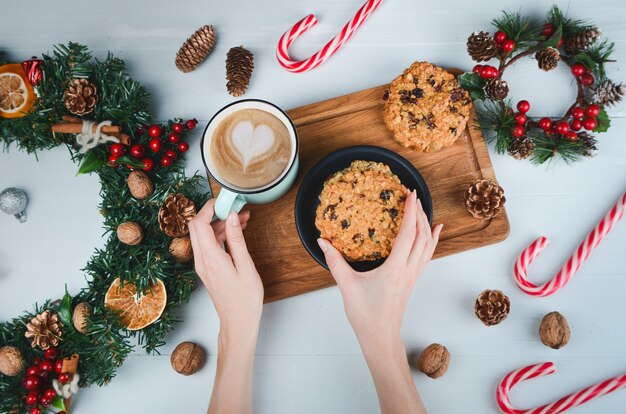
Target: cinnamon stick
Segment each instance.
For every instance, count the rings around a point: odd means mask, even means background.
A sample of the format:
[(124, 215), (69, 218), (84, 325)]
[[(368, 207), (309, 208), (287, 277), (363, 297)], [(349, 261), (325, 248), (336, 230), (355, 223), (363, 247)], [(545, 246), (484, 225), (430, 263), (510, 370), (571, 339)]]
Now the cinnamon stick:
[[(59, 133), (74, 134), (78, 134), (82, 132), (82, 122), (78, 123), (72, 122), (66, 123), (59, 123), (52, 126), (52, 132)], [(120, 133), (121, 129), (119, 126), (112, 125), (110, 126), (105, 125), (101, 129), (102, 132), (106, 134)], [(95, 124), (92, 128), (92, 131), (95, 132), (97, 127)]]
[(81, 123), (81, 125), (83, 121), (79, 118), (72, 116), (67, 115), (63, 115), (62, 118), (64, 121), (72, 123)]
[[(62, 368), (62, 372), (66, 372), (72, 374), (72, 375), (76, 374), (78, 365), (79, 355), (75, 354), (70, 357), (63, 360)], [(65, 412), (68, 414), (70, 414), (71, 397), (64, 400)]]

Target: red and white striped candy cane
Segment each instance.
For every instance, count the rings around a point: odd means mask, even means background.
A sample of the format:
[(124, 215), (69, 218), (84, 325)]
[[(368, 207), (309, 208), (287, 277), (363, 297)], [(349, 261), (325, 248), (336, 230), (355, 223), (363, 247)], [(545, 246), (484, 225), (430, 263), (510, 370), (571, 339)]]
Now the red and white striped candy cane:
[(556, 401), (537, 408), (523, 410), (514, 408), (510, 402), (509, 391), (518, 383), (522, 381), (552, 374), (557, 370), (552, 362), (547, 363), (531, 365), (511, 372), (504, 377), (497, 388), (496, 397), (498, 405), (502, 413), (509, 414), (558, 414), (596, 398), (620, 389), (626, 387), (626, 374), (609, 379), (566, 396)]
[(537, 239), (524, 250), (517, 260), (514, 267), (514, 273), (516, 282), (521, 290), (530, 295), (542, 297), (552, 295), (564, 286), (570, 279), (576, 271), (578, 271), (584, 262), (603, 238), (624, 215), (624, 211), (626, 207), (626, 193), (624, 193), (617, 202), (580, 245), (554, 278), (542, 285), (536, 285), (527, 279), (527, 269), (530, 264), (541, 252), (549, 243), (548, 239), (543, 236)]
[(288, 48), (299, 36), (310, 28), (317, 24), (317, 20), (313, 14), (310, 14), (298, 22), (289, 30), (283, 34), (279, 41), (277, 48), (276, 55), (279, 62), (287, 71), (298, 73), (308, 71), (315, 68), (322, 63), (340, 49), (342, 45), (346, 42), (375, 10), (382, 2), (382, 0), (368, 0), (356, 13), (354, 17), (345, 25), (339, 34), (326, 44), (323, 48), (307, 59), (300, 61), (293, 60), (289, 55)]

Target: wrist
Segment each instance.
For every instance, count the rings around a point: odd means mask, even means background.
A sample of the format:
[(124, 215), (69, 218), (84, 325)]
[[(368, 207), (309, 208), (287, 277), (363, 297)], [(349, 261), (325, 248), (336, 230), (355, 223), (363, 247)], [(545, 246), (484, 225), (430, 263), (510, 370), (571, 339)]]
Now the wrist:
[(365, 335), (357, 336), (361, 348), (366, 359), (375, 358), (382, 358), (388, 361), (397, 361), (406, 360), (406, 351), (399, 333), (397, 334), (385, 335), (381, 334), (375, 335)]
[(236, 325), (225, 323), (221, 323), (220, 331), (218, 339), (218, 346), (220, 349), (239, 350), (245, 351), (250, 349), (254, 350), (255, 349), (259, 331), (259, 323), (255, 323), (243, 325)]

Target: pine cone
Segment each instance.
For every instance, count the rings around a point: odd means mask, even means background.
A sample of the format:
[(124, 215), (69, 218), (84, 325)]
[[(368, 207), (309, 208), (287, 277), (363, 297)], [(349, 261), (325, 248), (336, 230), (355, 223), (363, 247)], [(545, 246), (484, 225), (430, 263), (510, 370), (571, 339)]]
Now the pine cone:
[(502, 209), (506, 201), (504, 194), (504, 190), (494, 181), (487, 179), (479, 179), (467, 188), (465, 195), (465, 203), (468, 210), (475, 218), (486, 219), (490, 219), (497, 216)]
[(194, 203), (182, 194), (176, 193), (167, 196), (158, 214), (158, 220), (161, 230), (171, 237), (180, 237), (189, 234), (188, 223), (196, 214), (196, 207)]
[(492, 79), (487, 82), (484, 89), (486, 94), (489, 99), (498, 101), (502, 100), (506, 98), (509, 92), (508, 84), (505, 80), (499, 79)]
[(599, 105), (606, 106), (611, 106), (621, 101), (626, 93), (626, 87), (623, 83), (617, 84), (610, 80), (605, 80), (594, 88), (590, 88), (590, 97), (591, 101)]
[(481, 292), (476, 300), (474, 309), (477, 317), (487, 326), (491, 326), (496, 325), (503, 321), (508, 316), (510, 309), (510, 300), (502, 291), (496, 290), (486, 290)]
[(63, 324), (60, 321), (58, 315), (47, 310), (35, 316), (26, 326), (25, 336), (30, 342), (33, 348), (38, 347), (43, 350), (58, 346), (61, 340)]
[(87, 79), (82, 78), (72, 80), (64, 95), (65, 105), (69, 112), (75, 115), (82, 116), (92, 112), (98, 100), (96, 86)]
[(578, 132), (578, 140), (584, 144), (586, 150), (583, 156), (593, 156), (595, 151), (597, 151), (597, 146), (596, 148), (597, 141), (594, 136), (585, 131), (581, 131), (583, 132)]
[(234, 47), (229, 50), (226, 61), (226, 69), (227, 89), (230, 95), (238, 97), (244, 94), (247, 90), (254, 67), (253, 54), (242, 46), (238, 47)]
[(480, 31), (472, 34), (468, 37), (467, 44), (467, 51), (473, 60), (478, 62), (483, 61), (487, 61), (496, 56), (498, 52), (498, 48), (497, 44), (491, 35), (486, 32)]
[(588, 26), (575, 33), (571, 38), (567, 39), (566, 46), (566, 51), (570, 54), (586, 50), (586, 49), (597, 41), (601, 34), (600, 30), (594, 26)]
[(176, 55), (175, 63), (177, 68), (184, 73), (191, 72), (204, 61), (214, 48), (217, 34), (213, 26), (205, 25), (192, 34), (182, 45)]
[(522, 138), (512, 140), (507, 150), (509, 155), (519, 160), (528, 158), (533, 153), (534, 149), (534, 144), (532, 140), (527, 136), (520, 137)]
[(535, 56), (536, 57), (539, 68), (545, 71), (549, 71), (557, 67), (558, 63), (560, 60), (560, 55), (557, 49), (552, 47), (548, 47), (537, 52)]

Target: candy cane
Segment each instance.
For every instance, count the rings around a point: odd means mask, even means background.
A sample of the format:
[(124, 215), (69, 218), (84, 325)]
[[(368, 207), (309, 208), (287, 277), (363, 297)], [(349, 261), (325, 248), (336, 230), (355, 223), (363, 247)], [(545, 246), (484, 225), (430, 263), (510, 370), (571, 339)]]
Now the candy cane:
[(345, 25), (339, 34), (326, 44), (323, 48), (307, 59), (300, 61), (293, 60), (289, 55), (288, 48), (299, 36), (310, 28), (317, 24), (317, 20), (313, 14), (310, 14), (298, 22), (289, 30), (283, 34), (279, 41), (277, 48), (276, 55), (279, 62), (287, 71), (298, 73), (308, 71), (315, 68), (322, 63), (340, 49), (342, 45), (346, 42), (375, 10), (382, 2), (382, 0), (368, 0), (356, 13), (354, 17)]
[(554, 278), (542, 285), (536, 285), (527, 279), (527, 269), (530, 264), (541, 252), (549, 243), (548, 239), (543, 236), (537, 239), (525, 249), (517, 260), (514, 267), (514, 273), (516, 282), (521, 290), (530, 295), (543, 297), (551, 295), (561, 289), (580, 268), (584, 262), (603, 238), (624, 215), (624, 211), (626, 206), (626, 193), (624, 193), (613, 207), (579, 246)]
[(509, 414), (558, 414), (596, 398), (620, 389), (626, 387), (626, 374), (615, 377), (583, 389), (575, 393), (566, 396), (556, 401), (537, 408), (522, 410), (514, 408), (511, 403), (508, 395), (510, 390), (518, 383), (522, 381), (552, 374), (557, 370), (552, 362), (547, 363), (531, 365), (511, 372), (502, 379), (497, 389), (496, 394), (497, 402), (502, 413)]

